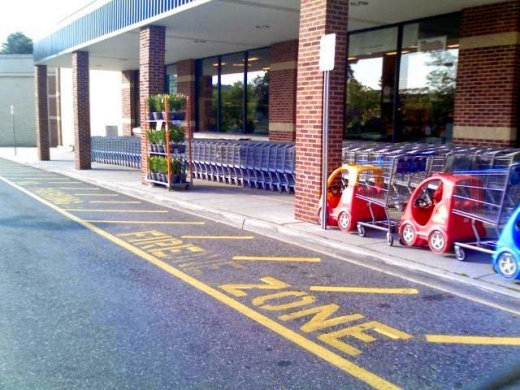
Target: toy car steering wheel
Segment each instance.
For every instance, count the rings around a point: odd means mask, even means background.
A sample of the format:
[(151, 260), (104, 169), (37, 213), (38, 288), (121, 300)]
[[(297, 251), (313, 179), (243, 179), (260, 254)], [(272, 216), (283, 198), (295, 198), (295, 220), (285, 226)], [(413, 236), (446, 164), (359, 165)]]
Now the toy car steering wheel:
[(418, 197), (414, 202), (414, 206), (420, 208), (427, 208), (431, 206), (432, 204), (432, 202), (429, 196), (425, 195), (424, 196)]

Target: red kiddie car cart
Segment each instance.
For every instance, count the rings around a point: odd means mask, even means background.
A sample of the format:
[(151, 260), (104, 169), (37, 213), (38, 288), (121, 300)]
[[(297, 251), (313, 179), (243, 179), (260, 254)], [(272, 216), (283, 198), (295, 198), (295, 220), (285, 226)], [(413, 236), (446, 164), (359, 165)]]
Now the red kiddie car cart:
[(413, 192), (402, 216), (399, 228), (400, 244), (407, 246), (428, 246), (433, 253), (440, 254), (445, 253), (451, 250), (455, 241), (475, 240), (475, 228), (479, 235), (484, 236), (486, 231), (482, 223), (472, 224), (471, 220), (458, 214), (453, 213), (454, 208), (470, 207), (470, 205), (456, 204), (455, 190), (463, 183), (465, 188), (470, 189), (472, 199), (480, 199), (483, 195), (479, 189), (482, 188), (482, 184), (478, 178), (467, 174), (437, 173), (419, 183)]
[[(366, 191), (365, 178), (382, 177), (382, 172), (381, 168), (370, 165), (354, 165), (344, 164), (332, 172), (327, 181), (327, 226), (338, 226), (340, 230), (345, 231), (355, 230), (358, 221), (386, 218), (385, 208), (375, 205), (370, 208), (367, 201), (356, 197), (356, 194), (361, 194)], [(323, 199), (320, 199), (318, 214), (318, 222), (321, 223), (321, 212), (323, 204)]]

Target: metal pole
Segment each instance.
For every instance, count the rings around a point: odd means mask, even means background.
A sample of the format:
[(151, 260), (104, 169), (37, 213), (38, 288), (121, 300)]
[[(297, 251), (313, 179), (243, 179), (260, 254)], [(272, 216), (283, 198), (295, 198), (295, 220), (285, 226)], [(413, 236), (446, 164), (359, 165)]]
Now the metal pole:
[(12, 127), (13, 131), (14, 154), (16, 157), (17, 155), (17, 150), (16, 139), (15, 122), (14, 111), (14, 107), (15, 106), (11, 105)]
[(329, 71), (324, 71), (324, 83), (323, 106), (323, 121), (322, 144), (322, 199), (321, 222), (321, 228), (326, 230), (327, 226), (327, 191), (328, 169), (328, 138), (329, 112)]

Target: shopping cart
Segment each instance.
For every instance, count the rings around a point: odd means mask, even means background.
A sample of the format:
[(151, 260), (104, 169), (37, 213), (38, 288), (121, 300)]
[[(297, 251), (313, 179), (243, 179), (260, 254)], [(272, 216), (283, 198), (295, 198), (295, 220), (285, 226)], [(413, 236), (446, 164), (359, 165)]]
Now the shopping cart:
[(455, 257), (461, 261), (466, 259), (465, 248), (493, 255), (496, 251), (497, 241), (504, 226), (520, 201), (520, 163), (515, 163), (506, 168), (497, 168), (467, 172), (472, 176), (478, 179), (479, 184), (462, 182), (456, 186), (454, 196), (455, 200), (453, 212), (463, 217), (470, 219), (473, 227), (480, 223), (485, 225), (488, 231), (482, 234), (474, 227), (475, 241), (469, 242), (454, 242)]
[[(356, 229), (357, 221), (372, 219), (380, 220), (386, 217), (385, 209), (377, 204), (370, 208), (368, 202), (355, 195), (365, 193), (365, 184), (359, 182), (359, 178), (368, 177), (381, 177), (382, 173), (381, 168), (369, 165), (354, 165), (344, 164), (332, 172), (327, 181), (327, 225), (332, 226), (338, 226), (340, 230), (345, 231)], [(323, 199), (321, 197), (318, 212), (318, 222), (321, 226), (321, 219), (323, 203)]]
[[(429, 156), (411, 153), (402, 155), (388, 155), (378, 156), (376, 161), (372, 161), (372, 164), (377, 166), (381, 169), (377, 171), (368, 171), (359, 177), (359, 182), (363, 189), (355, 194), (356, 197), (367, 203), (371, 216), (369, 220), (357, 222), (357, 226), (358, 234), (362, 237), (366, 235), (366, 228), (370, 228), (386, 232), (387, 242), (389, 246), (393, 245), (393, 233), (398, 226), (400, 220), (395, 213), (403, 210), (412, 192), (411, 183), (415, 182), (416, 175), (422, 176), (427, 169)], [(385, 218), (378, 218), (375, 210), (380, 207), (384, 208), (385, 212)], [(394, 214), (391, 219), (390, 212)]]
[(458, 208), (465, 207), (464, 205), (455, 205), (457, 199), (453, 196), (457, 187), (466, 186), (470, 190), (468, 195), (478, 197), (480, 192), (476, 189), (483, 185), (476, 177), (469, 175), (460, 175), (449, 173), (436, 173), (421, 182), (413, 192), (401, 218), (399, 229), (399, 240), (402, 245), (409, 246), (428, 246), (433, 253), (440, 254), (451, 250), (454, 241), (475, 239), (474, 228), (481, 235), (486, 234), (482, 223), (472, 224), (470, 219), (452, 212), (454, 207)]

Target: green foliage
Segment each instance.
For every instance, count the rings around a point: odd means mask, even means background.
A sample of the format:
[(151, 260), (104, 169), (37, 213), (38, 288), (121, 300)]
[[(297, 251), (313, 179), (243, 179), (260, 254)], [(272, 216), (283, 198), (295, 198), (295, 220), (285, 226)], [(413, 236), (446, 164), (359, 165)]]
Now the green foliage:
[(175, 156), (171, 158), (170, 163), (170, 170), (171, 174), (178, 174), (182, 173), (183, 169), (184, 162), (182, 157), (180, 156)]
[(149, 111), (152, 112), (160, 112), (164, 111), (164, 104), (163, 100), (165, 95), (161, 94), (155, 94), (157, 95), (152, 95), (148, 97), (147, 102), (147, 106)]
[(185, 133), (184, 129), (180, 126), (176, 125), (174, 125), (169, 128), (169, 140), (170, 142), (179, 143), (184, 141), (185, 139)]
[(166, 95), (168, 100), (169, 109), (177, 111), (185, 108), (187, 103), (187, 96), (181, 93), (175, 93), (173, 94)]
[(0, 52), (2, 54), (33, 54), (33, 44), (32, 40), (20, 32), (16, 32), (9, 35), (6, 41), (2, 45), (2, 49)]

